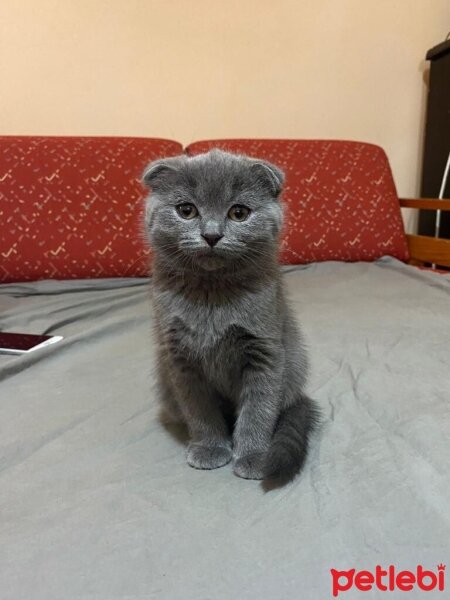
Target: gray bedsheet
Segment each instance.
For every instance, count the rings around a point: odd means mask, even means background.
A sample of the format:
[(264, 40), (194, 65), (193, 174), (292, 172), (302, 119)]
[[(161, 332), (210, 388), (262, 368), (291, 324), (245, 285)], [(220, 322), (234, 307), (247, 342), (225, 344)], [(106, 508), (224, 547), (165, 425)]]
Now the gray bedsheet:
[[(309, 390), (323, 408), (324, 424), (313, 442), (305, 471), (292, 485), (266, 492), (260, 483), (235, 478), (229, 466), (210, 472), (192, 470), (185, 464), (183, 443), (159, 425), (153, 387), (153, 359), (148, 281), (137, 279), (31, 283), (0, 286), (0, 329), (64, 334), (64, 342), (27, 356), (0, 356), (0, 599), (5, 600), (140, 599), (233, 600), (320, 600), (332, 597), (330, 569), (374, 569), (377, 564), (412, 570), (419, 564), (435, 570), (438, 563), (450, 561), (450, 278), (408, 267), (390, 258), (371, 264), (326, 263), (288, 269), (285, 276), (291, 300), (310, 346), (311, 368)], [(442, 598), (442, 593), (348, 592), (341, 598)]]

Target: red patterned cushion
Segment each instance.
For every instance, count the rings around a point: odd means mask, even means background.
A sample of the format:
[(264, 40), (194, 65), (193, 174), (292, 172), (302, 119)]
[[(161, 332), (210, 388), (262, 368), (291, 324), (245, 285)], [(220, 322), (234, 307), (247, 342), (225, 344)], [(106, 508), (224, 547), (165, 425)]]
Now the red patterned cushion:
[(403, 260), (408, 260), (408, 251), (398, 199), (388, 160), (383, 150), (377, 146), (360, 142), (309, 140), (237, 140), (212, 140), (196, 142), (188, 146), (187, 152), (191, 154), (201, 153), (215, 147), (266, 159), (283, 168), (286, 174), (286, 183), (283, 197), (286, 205), (285, 224), (281, 256), (282, 262), (292, 264), (329, 260), (350, 261), (371, 261), (387, 254)]
[(142, 200), (146, 192), (140, 184), (140, 178), (146, 164), (153, 159), (182, 153), (182, 147), (179, 143), (167, 140), (135, 138), (79, 137), (0, 137), (0, 281), (7, 282), (52, 278), (59, 279), (125, 276), (140, 276), (148, 274), (149, 258), (141, 230)]

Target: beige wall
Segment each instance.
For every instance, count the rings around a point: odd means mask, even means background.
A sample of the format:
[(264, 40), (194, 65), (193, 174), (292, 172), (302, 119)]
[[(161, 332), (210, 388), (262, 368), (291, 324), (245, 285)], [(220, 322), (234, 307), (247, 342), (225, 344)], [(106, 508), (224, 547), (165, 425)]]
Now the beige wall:
[(201, 138), (246, 136), (255, 137), (343, 138), (363, 140), (383, 145), (389, 155), (400, 194), (411, 195), (417, 193), (425, 93), (423, 56), (428, 48), (442, 40), (450, 27), (450, 0), (1, 0), (0, 5), (0, 134), (71, 134), (160, 136), (177, 139), (184, 143)]

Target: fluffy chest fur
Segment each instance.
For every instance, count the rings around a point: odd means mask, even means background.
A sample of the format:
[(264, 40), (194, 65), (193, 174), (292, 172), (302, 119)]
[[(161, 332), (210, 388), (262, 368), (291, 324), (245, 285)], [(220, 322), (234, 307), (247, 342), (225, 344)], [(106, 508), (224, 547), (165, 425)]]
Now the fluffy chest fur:
[(277, 316), (277, 286), (275, 281), (259, 290), (245, 291), (241, 290), (233, 295), (232, 302), (229, 296), (216, 291), (188, 294), (170, 289), (162, 290), (155, 286), (154, 292), (155, 320), (158, 339), (167, 354), (196, 368), (200, 369), (209, 382), (223, 394), (234, 395), (239, 376), (245, 362), (250, 342), (254, 340), (268, 339), (273, 340), (279, 339), (281, 333)]

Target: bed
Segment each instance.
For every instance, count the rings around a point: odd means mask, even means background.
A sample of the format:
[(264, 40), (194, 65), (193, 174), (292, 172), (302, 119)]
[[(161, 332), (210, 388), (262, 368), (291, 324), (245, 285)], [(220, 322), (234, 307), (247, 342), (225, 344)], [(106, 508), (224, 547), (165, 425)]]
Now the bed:
[[(154, 387), (154, 345), (151, 334), (151, 277), (108, 277), (31, 280), (7, 282), (0, 286), (0, 330), (64, 335), (62, 342), (22, 357), (0, 355), (0, 595), (3, 600), (111, 600), (116, 599), (251, 600), (320, 600), (333, 597), (331, 570), (374, 570), (377, 565), (415, 571), (418, 564), (437, 573), (437, 565), (448, 563), (450, 547), (450, 275), (417, 268), (389, 255), (372, 260), (348, 262), (332, 260), (283, 266), (290, 302), (308, 342), (311, 366), (308, 390), (323, 410), (323, 424), (313, 439), (304, 473), (290, 484), (279, 488), (234, 477), (230, 464), (214, 471), (197, 471), (186, 466), (184, 431), (164, 428), (159, 419)], [(423, 241), (410, 241), (411, 259), (433, 262), (434, 256), (424, 253)], [(338, 597), (361, 598), (361, 592), (353, 587)], [(404, 599), (405, 593), (396, 588), (387, 597)], [(374, 588), (367, 597), (385, 597)], [(426, 597), (444, 597), (437, 589)]]
[(284, 274), (292, 305), (309, 343), (312, 368), (309, 390), (324, 411), (324, 424), (312, 443), (310, 458), (302, 475), (285, 488), (266, 490), (261, 483), (234, 478), (230, 466), (210, 472), (193, 470), (185, 464), (183, 440), (160, 425), (154, 396), (152, 367), (154, 351), (150, 330), (149, 280), (141, 279), (54, 281), (4, 285), (0, 289), (1, 324), (4, 328), (63, 334), (60, 344), (23, 357), (1, 357), (1, 566), (0, 584), (3, 600), (42, 599), (184, 598), (188, 599), (331, 598), (330, 569), (371, 568), (379, 564), (411, 569), (419, 564), (434, 568), (447, 560), (450, 547), (450, 427), (449, 322), (450, 276), (429, 273), (387, 258), (371, 263), (348, 264), (333, 262), (287, 268)]

